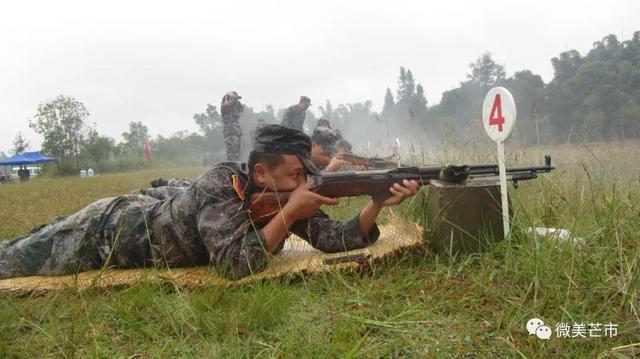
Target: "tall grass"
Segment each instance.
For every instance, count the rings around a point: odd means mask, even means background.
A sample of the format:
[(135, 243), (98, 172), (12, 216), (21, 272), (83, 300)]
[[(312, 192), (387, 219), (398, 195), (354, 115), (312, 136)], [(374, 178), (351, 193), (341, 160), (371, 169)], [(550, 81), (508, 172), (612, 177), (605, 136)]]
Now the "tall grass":
[[(378, 264), (365, 272), (345, 273), (330, 271), (321, 275), (290, 280), (275, 280), (229, 288), (209, 287), (189, 292), (160, 281), (130, 288), (76, 292), (72, 290), (41, 296), (0, 295), (0, 352), (7, 357), (338, 357), (594, 357), (598, 356), (631, 357), (640, 353), (639, 282), (640, 184), (638, 178), (640, 143), (631, 142), (511, 149), (507, 165), (541, 163), (544, 154), (551, 153), (558, 170), (510, 191), (516, 212), (512, 239), (492, 245), (488, 250), (458, 258), (434, 255), (427, 249)], [(0, 238), (10, 238), (55, 215), (68, 214), (101, 197), (118, 194), (145, 185), (152, 178), (162, 176), (194, 177), (202, 168), (105, 175), (94, 179), (53, 179), (20, 185), (0, 186)], [(561, 339), (555, 337), (555, 323), (618, 323), (618, 333), (615, 337)], [(442, 149), (406, 153), (428, 163), (457, 162), (491, 162), (488, 149), (469, 151)], [(535, 226), (566, 228), (583, 241), (577, 242), (535, 236), (526, 229)], [(554, 329), (554, 336), (546, 342), (528, 334), (524, 323), (534, 316), (542, 319)], [(340, 208), (329, 209), (335, 217), (348, 218), (362, 205), (362, 200), (343, 201)], [(394, 210), (420, 221), (422, 208), (417, 200)]]

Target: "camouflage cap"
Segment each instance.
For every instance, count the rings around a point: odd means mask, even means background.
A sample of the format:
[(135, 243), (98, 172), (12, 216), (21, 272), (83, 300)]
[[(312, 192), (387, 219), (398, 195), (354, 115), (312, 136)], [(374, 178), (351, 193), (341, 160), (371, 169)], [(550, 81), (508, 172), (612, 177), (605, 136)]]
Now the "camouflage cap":
[(311, 101), (309, 97), (305, 96), (301, 96), (300, 99), (300, 103), (304, 102), (309, 104), (310, 105), (311, 105)]
[(330, 128), (326, 127), (316, 127), (312, 135), (312, 142), (322, 145), (324, 149), (328, 154), (332, 156), (336, 154), (337, 150), (335, 145), (336, 141), (336, 134), (334, 130)]
[(317, 125), (315, 126), (325, 126), (331, 128), (330, 122), (326, 119), (322, 118), (317, 120)]
[(270, 124), (259, 128), (256, 132), (253, 151), (264, 153), (277, 154), (296, 155), (308, 171), (310, 173), (319, 176), (320, 172), (311, 159), (311, 139), (305, 134), (297, 130), (278, 125)]
[(229, 91), (226, 95), (230, 97), (231, 98), (243, 99), (242, 98), (242, 97), (238, 95), (239, 94), (235, 91)]
[(352, 145), (348, 141), (343, 138), (337, 140), (336, 145), (338, 147), (342, 147), (344, 151), (349, 153), (352, 152)]

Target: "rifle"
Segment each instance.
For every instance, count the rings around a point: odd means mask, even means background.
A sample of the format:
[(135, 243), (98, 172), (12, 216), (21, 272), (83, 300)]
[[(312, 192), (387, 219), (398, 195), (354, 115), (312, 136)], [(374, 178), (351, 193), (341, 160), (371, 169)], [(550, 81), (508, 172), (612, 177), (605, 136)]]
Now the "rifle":
[[(349, 197), (369, 195), (375, 200), (382, 200), (391, 196), (388, 189), (395, 183), (400, 183), (404, 180), (415, 180), (422, 186), (428, 185), (431, 180), (444, 180), (450, 182), (462, 182), (471, 178), (491, 178), (498, 173), (498, 165), (484, 165), (458, 166), (449, 165), (445, 166), (401, 167), (389, 170), (379, 170), (340, 172), (325, 173), (308, 177), (308, 181), (312, 183), (314, 187), (313, 191), (327, 197)], [(260, 224), (266, 223), (279, 212), (289, 198), (291, 192), (263, 192), (250, 194), (248, 210), (253, 221)], [(556, 168), (551, 165), (551, 156), (545, 156), (545, 162), (543, 166), (518, 167), (506, 169), (507, 179), (513, 182), (517, 189), (517, 181), (535, 179), (539, 173), (547, 173)]]
[(368, 168), (381, 169), (389, 169), (393, 168), (398, 167), (396, 163), (387, 159), (375, 157), (367, 157), (356, 155), (350, 152), (345, 152), (337, 155), (339, 156), (337, 157), (353, 165), (364, 166)]

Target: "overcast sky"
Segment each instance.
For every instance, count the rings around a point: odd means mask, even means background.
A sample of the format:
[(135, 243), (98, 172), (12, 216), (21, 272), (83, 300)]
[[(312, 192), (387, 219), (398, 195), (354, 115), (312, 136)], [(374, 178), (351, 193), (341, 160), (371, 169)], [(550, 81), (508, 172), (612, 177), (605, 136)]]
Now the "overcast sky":
[(469, 64), (485, 51), (490, 51), (498, 62), (506, 66), (508, 75), (525, 68), (541, 75), (547, 83), (552, 77), (551, 58), (568, 49), (576, 49), (584, 55), (597, 40), (612, 32), (624, 41), (640, 28), (640, 1), (449, 1), (445, 2), (409, 1), (259, 1), (189, 2), (129, 1), (11, 1), (0, 4), (0, 151), (9, 152), (17, 131), (22, 131), (31, 142), (34, 150), (40, 149), (41, 138), (28, 128), (28, 120), (36, 113), (37, 105), (61, 94), (73, 96), (87, 106), (99, 132), (120, 140), (130, 121), (143, 121), (153, 134), (169, 135), (178, 130), (196, 130), (192, 115), (203, 110), (207, 103), (217, 104), (228, 89), (237, 89), (244, 102), (261, 111), (268, 103), (278, 108), (295, 103), (301, 94), (309, 96), (316, 109), (329, 98), (334, 104), (372, 100), (375, 111), (381, 109), (386, 86), (395, 91), (399, 65), (408, 67), (423, 86), (430, 105), (439, 102), (443, 91), (456, 87), (465, 77)]

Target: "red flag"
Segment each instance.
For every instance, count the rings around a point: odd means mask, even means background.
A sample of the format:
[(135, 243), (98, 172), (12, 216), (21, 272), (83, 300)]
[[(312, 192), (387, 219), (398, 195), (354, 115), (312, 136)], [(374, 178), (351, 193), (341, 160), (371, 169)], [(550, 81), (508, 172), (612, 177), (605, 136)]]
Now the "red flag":
[(147, 162), (150, 162), (151, 160), (151, 153), (149, 143), (147, 143), (149, 142), (145, 143), (144, 152), (145, 152), (145, 156), (147, 160)]

